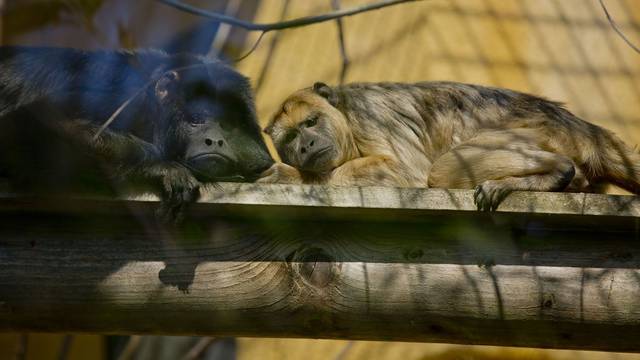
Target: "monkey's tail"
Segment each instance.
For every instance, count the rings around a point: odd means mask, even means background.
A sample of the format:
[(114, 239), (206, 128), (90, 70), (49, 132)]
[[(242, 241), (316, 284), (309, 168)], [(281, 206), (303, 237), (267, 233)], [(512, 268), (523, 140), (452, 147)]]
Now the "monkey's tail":
[(606, 130), (596, 136), (594, 147), (590, 151), (589, 157), (593, 161), (587, 161), (590, 166), (592, 174), (596, 177), (621, 187), (635, 194), (640, 194), (640, 153), (626, 144), (614, 134)]

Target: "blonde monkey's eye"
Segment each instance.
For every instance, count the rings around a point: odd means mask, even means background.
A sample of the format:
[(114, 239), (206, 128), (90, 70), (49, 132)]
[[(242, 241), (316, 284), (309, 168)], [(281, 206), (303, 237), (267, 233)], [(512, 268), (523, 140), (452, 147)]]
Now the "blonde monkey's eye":
[(312, 127), (316, 125), (318, 120), (318, 116), (313, 116), (309, 118), (304, 122), (304, 123), (307, 128)]

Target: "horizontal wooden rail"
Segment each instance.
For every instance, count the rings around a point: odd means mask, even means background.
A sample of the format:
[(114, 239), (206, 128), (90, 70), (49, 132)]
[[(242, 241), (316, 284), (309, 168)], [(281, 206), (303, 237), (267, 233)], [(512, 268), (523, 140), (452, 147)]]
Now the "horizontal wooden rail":
[(494, 214), (474, 211), (471, 191), (424, 189), (365, 188), (240, 184), (227, 184), (208, 190), (178, 230), (159, 225), (153, 215), (157, 203), (151, 199), (116, 200), (79, 198), (47, 199), (0, 194), (0, 331), (74, 332), (183, 334), (399, 340), (628, 351), (640, 351), (640, 202), (637, 197), (584, 194), (518, 193), (511, 195)]

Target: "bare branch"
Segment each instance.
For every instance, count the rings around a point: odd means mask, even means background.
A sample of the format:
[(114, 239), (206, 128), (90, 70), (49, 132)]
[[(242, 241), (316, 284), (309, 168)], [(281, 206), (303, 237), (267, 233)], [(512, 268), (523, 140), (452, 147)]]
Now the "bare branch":
[[(343, 23), (342, 18), (337, 18), (336, 21), (338, 32), (340, 50), (342, 61), (342, 67), (339, 82), (342, 86), (344, 83), (350, 62), (346, 52), (345, 38), (344, 35)], [(332, 7), (335, 11), (340, 9), (340, 0), (332, 0)]]
[(611, 26), (618, 35), (634, 50), (638, 53), (640, 53), (640, 48), (633, 44), (619, 28), (611, 16), (606, 6), (605, 5), (603, 0), (599, 0), (599, 2)]
[(67, 360), (69, 355), (70, 350), (73, 340), (73, 335), (67, 334), (63, 337), (60, 348), (58, 352), (58, 356), (57, 359), (60, 360)]
[(216, 339), (211, 337), (203, 337), (190, 349), (188, 353), (183, 356), (182, 360), (194, 360), (200, 358), (201, 356), (209, 347)]
[(131, 335), (125, 347), (122, 351), (118, 357), (118, 360), (128, 360), (133, 358), (137, 351), (141, 343), (142, 337), (139, 335)]
[(343, 360), (347, 355), (353, 346), (354, 345), (354, 341), (348, 341), (348, 342), (338, 354), (335, 359), (336, 360)]
[(267, 32), (275, 30), (289, 29), (332, 20), (361, 13), (399, 4), (424, 0), (385, 0), (369, 4), (331, 12), (325, 14), (309, 16), (290, 20), (272, 23), (258, 24), (243, 20), (230, 16), (206, 10), (186, 4), (176, 0), (157, 0), (158, 2), (192, 14), (197, 15), (216, 20), (222, 23), (240, 27), (250, 31), (260, 31)]
[[(267, 72), (270, 67), (271, 63), (273, 57), (280, 38), (280, 32), (276, 32), (273, 36), (271, 41), (265, 61), (262, 67), (259, 75), (256, 81), (255, 91), (256, 96), (261, 89), (264, 82)], [(280, 17), (280, 21), (283, 21), (287, 15), (288, 10), (290, 5), (290, 0), (285, 0), (281, 12)]]
[[(210, 47), (207, 57), (217, 57), (222, 51), (229, 36), (231, 32), (231, 25), (227, 24), (220, 24), (216, 32)], [(236, 14), (240, 10), (241, 2), (243, 0), (229, 0), (226, 5), (224, 12), (226, 14)]]

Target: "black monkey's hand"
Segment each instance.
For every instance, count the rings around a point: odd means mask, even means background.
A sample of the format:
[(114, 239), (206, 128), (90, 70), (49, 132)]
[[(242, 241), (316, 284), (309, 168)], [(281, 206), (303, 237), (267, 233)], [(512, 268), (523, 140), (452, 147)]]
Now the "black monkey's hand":
[(200, 193), (200, 183), (187, 168), (179, 164), (172, 164), (168, 165), (161, 165), (156, 169), (161, 185), (162, 204), (158, 212), (158, 214), (161, 220), (175, 223), (181, 221), (184, 216), (184, 213), (188, 205), (198, 200)]

